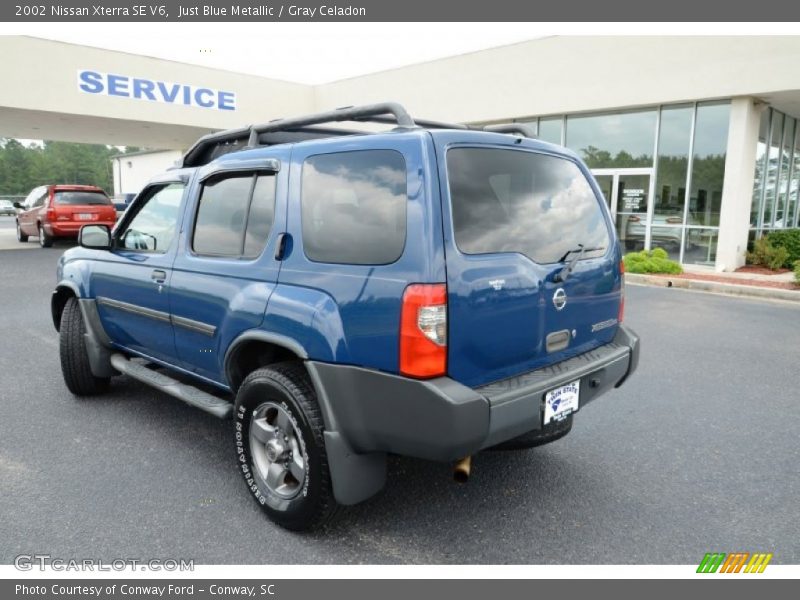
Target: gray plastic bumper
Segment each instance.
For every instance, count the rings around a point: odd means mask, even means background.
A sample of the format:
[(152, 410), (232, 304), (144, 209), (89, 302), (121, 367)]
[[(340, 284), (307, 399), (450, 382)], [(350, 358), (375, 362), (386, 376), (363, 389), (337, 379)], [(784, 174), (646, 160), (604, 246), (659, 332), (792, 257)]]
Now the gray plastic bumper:
[(629, 328), (621, 326), (611, 343), (557, 364), (475, 389), (470, 388), (446, 377), (422, 381), (362, 368), (313, 362), (307, 363), (319, 393), (328, 431), (336, 432), (354, 453), (391, 453), (439, 461), (454, 460), (541, 427), (544, 394), (551, 389), (579, 379), (581, 383), (581, 408), (614, 386), (620, 385), (638, 367), (639, 339)]

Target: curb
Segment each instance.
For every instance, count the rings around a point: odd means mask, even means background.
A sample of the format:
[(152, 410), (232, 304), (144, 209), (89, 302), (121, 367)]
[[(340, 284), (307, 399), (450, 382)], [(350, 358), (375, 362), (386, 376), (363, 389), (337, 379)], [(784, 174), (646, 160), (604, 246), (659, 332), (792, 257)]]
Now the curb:
[(680, 278), (671, 278), (667, 276), (660, 276), (626, 273), (625, 277), (626, 283), (660, 287), (671, 287), (702, 291), (726, 295), (763, 298), (800, 302), (800, 291), (726, 283)]

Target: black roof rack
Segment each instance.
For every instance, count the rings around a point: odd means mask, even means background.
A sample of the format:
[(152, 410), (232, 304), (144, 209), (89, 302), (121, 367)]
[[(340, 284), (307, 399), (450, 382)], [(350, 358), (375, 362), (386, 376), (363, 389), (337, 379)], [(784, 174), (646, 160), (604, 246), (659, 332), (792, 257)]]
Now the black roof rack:
[(513, 134), (517, 134), (529, 138), (537, 138), (536, 133), (533, 128), (529, 125), (521, 123), (504, 123), (502, 124), (490, 125), (483, 127), (483, 130), (490, 132)]
[[(348, 121), (357, 122), (394, 123), (398, 128), (405, 129), (416, 127), (446, 129), (478, 129), (463, 124), (421, 119), (417, 120), (413, 119), (403, 106), (394, 102), (386, 102), (371, 105), (342, 107), (334, 110), (298, 117), (278, 119), (263, 124), (227, 130), (203, 136), (185, 153), (179, 167), (191, 167), (205, 164), (224, 154), (242, 149), (282, 143), (287, 143), (317, 138), (368, 133), (364, 131), (317, 127), (322, 124)], [(535, 137), (533, 130), (528, 126), (516, 123), (482, 127), (483, 130), (504, 133), (515, 133), (528, 137)]]

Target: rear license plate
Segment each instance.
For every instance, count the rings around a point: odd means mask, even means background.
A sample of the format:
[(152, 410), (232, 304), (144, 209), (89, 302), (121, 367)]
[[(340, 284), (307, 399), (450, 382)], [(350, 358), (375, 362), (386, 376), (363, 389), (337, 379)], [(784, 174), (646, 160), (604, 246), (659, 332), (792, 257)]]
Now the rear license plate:
[(75, 215), (75, 216), (77, 220), (92, 220), (94, 217), (94, 215), (89, 213), (79, 213)]
[(552, 421), (560, 421), (579, 409), (579, 396), (580, 380), (578, 380), (550, 391), (546, 393), (543, 420), (543, 425), (547, 425)]

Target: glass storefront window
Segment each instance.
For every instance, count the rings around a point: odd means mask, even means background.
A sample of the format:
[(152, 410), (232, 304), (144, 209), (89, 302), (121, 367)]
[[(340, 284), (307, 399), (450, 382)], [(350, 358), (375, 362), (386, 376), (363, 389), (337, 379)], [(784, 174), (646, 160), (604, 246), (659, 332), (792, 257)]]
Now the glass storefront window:
[(727, 145), (730, 106), (726, 104), (698, 104), (696, 116), (691, 181), (691, 191), (689, 201), (689, 213), (686, 226), (698, 225), (718, 226), (719, 222)]
[(593, 115), (567, 116), (566, 135), (566, 145), (580, 155), (590, 168), (652, 167), (657, 110), (647, 110), (634, 112)]
[(683, 262), (686, 264), (693, 264), (713, 266), (715, 262), (717, 249), (718, 237), (718, 228), (687, 228), (685, 236), (683, 252)]
[(789, 191), (791, 162), (794, 137), (795, 120), (789, 117), (785, 117), (784, 121), (783, 142), (781, 148), (776, 206), (773, 226), (777, 228), (781, 228), (786, 226), (785, 217), (785, 210)]
[(758, 222), (760, 211), (765, 174), (766, 174), (766, 162), (767, 150), (769, 139), (770, 109), (765, 109), (761, 114), (760, 121), (759, 136), (757, 144), (753, 194), (751, 207), (750, 224), (753, 227), (758, 226)]
[(772, 110), (771, 139), (770, 146), (768, 151), (766, 173), (762, 227), (771, 229), (773, 221), (773, 207), (776, 197), (776, 190), (781, 149), (780, 151), (783, 126), (783, 114)]
[(798, 202), (800, 194), (800, 124), (797, 124), (795, 130), (794, 150), (793, 159), (793, 166), (790, 180), (789, 193), (789, 199), (787, 211), (787, 222), (789, 227), (796, 227), (798, 224)]
[(675, 216), (682, 225), (684, 209), (693, 112), (693, 106), (678, 106), (676, 107), (664, 107), (661, 112), (661, 121), (659, 131), (657, 166), (657, 178), (655, 188), (655, 201), (653, 215), (653, 225), (656, 226), (668, 219), (673, 223)]
[(538, 122), (538, 138), (544, 141), (560, 145), (562, 142), (562, 117), (549, 117), (545, 118), (540, 118)]

